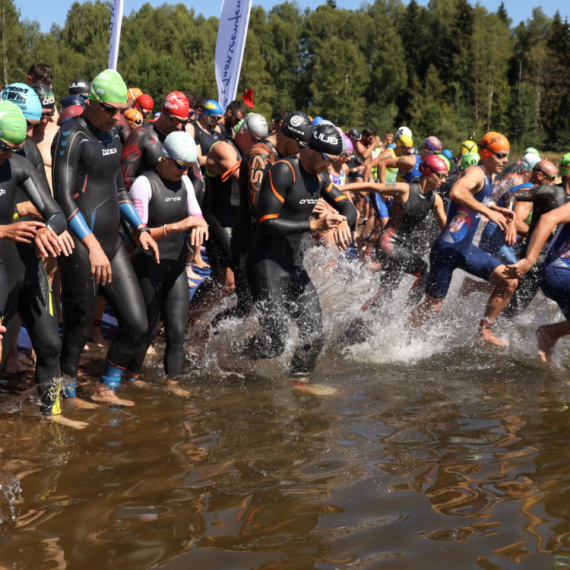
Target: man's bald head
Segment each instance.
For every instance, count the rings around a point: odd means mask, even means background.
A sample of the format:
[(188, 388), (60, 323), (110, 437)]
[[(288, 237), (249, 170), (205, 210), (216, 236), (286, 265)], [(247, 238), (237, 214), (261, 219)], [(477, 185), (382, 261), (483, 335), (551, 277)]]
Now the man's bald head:
[(558, 169), (551, 161), (547, 160), (542, 160), (533, 167), (533, 172), (535, 172), (538, 177), (542, 178), (542, 182), (545, 184), (553, 184), (555, 180), (558, 175)]

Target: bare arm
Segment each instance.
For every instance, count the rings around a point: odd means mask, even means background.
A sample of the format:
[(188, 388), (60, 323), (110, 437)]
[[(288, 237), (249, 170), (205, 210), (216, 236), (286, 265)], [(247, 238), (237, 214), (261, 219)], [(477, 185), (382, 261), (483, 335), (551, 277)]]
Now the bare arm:
[(438, 193), (436, 196), (434, 206), (432, 210), (434, 215), (436, 219), (440, 230), (443, 230), (447, 222), (447, 218), (442, 198)]

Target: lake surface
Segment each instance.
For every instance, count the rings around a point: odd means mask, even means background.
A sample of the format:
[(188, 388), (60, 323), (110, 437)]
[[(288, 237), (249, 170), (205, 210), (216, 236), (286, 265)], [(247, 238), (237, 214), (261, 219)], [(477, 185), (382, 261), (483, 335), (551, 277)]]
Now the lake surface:
[[(187, 370), (180, 384), (191, 393), (185, 398), (167, 392), (161, 380), (160, 345), (145, 374), (151, 388), (123, 387), (118, 394), (136, 402), (136, 407), (65, 412), (72, 418), (90, 422), (88, 429), (76, 431), (44, 423), (39, 417), (33, 383), (28, 377), (18, 389), (4, 382), (0, 410), (0, 503), (3, 521), (0, 527), (0, 568), (13, 569), (250, 569), (279, 570), (386, 569), (392, 570), (523, 569), (570, 568), (570, 395), (567, 367), (551, 373), (536, 358), (535, 326), (561, 319), (557, 308), (541, 297), (513, 324), (498, 330), (512, 342), (508, 349), (487, 348), (475, 335), (487, 296), (481, 293), (459, 301), (456, 292), (462, 278), (459, 274), (443, 313), (419, 330), (405, 327), (409, 312), (404, 302), (406, 281), (389, 305), (369, 321), (373, 334), (367, 342), (346, 349), (334, 342), (374, 290), (374, 276), (348, 266), (332, 271), (325, 254), (309, 252), (308, 264), (322, 298), (328, 339), (312, 382), (335, 393), (320, 396), (301, 390), (286, 377), (296, 332), (285, 355), (273, 361), (253, 362), (239, 357), (238, 344), (257, 328), (255, 319), (228, 323), (218, 335), (206, 341), (197, 339), (213, 310), (189, 331)], [(101, 351), (92, 350), (82, 364), (88, 395), (102, 370)], [(9, 488), (17, 475), (22, 498), (13, 502), (15, 521), (1, 491)], [(560, 363), (570, 362), (569, 344), (560, 342)]]

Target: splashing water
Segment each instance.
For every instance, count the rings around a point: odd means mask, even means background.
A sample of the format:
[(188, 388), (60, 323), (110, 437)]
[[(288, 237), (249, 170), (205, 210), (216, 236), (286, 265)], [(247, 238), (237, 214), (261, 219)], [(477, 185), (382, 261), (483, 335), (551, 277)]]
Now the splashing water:
[(16, 501), (23, 501), (22, 492), (19, 478), (5, 471), (0, 471), (0, 524), (3, 524), (5, 520), (3, 504), (4, 501), (8, 503), (12, 521), (16, 522)]

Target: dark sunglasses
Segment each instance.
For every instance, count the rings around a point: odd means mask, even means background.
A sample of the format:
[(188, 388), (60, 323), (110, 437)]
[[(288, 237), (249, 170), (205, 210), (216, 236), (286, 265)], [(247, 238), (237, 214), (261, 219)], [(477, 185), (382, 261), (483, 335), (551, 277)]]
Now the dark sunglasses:
[(321, 152), (321, 155), (324, 161), (324, 162), (329, 163), (335, 162), (338, 159), (336, 158), (332, 158), (327, 155), (326, 154)]
[(112, 115), (113, 115), (120, 112), (120, 109), (101, 101), (98, 102), (100, 106), (107, 114)]
[(28, 129), (33, 129), (36, 125), (33, 124), (27, 120), (26, 121), (27, 129), (30, 130)]
[(0, 139), (0, 152), (13, 152), (16, 150), (10, 147), (2, 141)]
[(188, 114), (189, 118), (193, 117), (197, 114), (195, 110), (191, 109), (190, 109)]
[(43, 112), (42, 117), (53, 117), (55, 114), (55, 110), (48, 113), (44, 113)]
[(558, 177), (549, 175), (540, 168), (536, 167), (534, 167), (533, 170), (534, 172), (538, 172), (542, 173), (544, 177), (550, 180), (553, 181)]
[(440, 180), (444, 180), (448, 177), (448, 173), (435, 171), (435, 170), (428, 165), (426, 163), (427, 168), (432, 171), (432, 173), (436, 174)]
[(174, 125), (176, 125), (180, 124), (184, 126), (188, 124), (188, 119), (184, 120), (179, 119), (173, 116), (167, 111), (165, 110), (166, 115), (168, 116)]
[(138, 125), (142, 125), (144, 121), (141, 119), (137, 119), (139, 120), (134, 120), (133, 122)]

